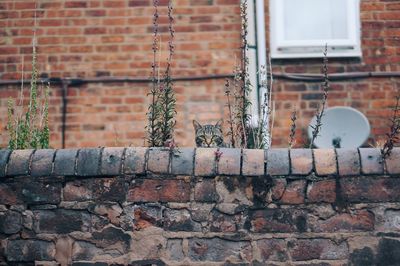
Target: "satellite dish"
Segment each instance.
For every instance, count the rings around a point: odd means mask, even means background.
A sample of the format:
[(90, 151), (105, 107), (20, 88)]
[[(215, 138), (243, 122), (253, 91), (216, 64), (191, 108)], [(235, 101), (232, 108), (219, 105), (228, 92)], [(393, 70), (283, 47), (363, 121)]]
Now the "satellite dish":
[[(370, 133), (370, 125), (367, 118), (362, 113), (355, 109), (350, 107), (334, 107), (326, 109), (322, 118), (322, 124), (319, 135), (315, 138), (314, 144), (316, 147), (323, 148), (358, 148), (366, 141)], [(311, 140), (313, 128), (311, 127), (316, 125), (316, 116), (314, 116), (308, 128), (308, 135)]]

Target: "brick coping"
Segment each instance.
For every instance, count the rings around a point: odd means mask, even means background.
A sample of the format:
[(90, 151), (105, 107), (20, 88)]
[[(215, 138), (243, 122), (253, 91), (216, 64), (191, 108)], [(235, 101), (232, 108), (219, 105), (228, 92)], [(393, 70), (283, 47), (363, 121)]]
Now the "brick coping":
[(345, 149), (286, 149), (282, 148), (265, 150), (250, 149), (216, 148), (180, 148), (173, 150), (167, 148), (125, 147), (107, 147), (105, 148), (16, 150), (12, 151), (5, 149), (0, 150), (0, 177), (30, 176), (34, 177), (49, 176), (112, 176), (152, 174), (159, 175), (178, 175), (207, 177), (212, 176), (307, 176), (311, 174), (318, 176), (328, 176), (337, 175), (342, 176), (373, 175), (400, 175), (400, 148), (395, 148), (390, 156), (384, 163), (379, 149), (373, 148)]

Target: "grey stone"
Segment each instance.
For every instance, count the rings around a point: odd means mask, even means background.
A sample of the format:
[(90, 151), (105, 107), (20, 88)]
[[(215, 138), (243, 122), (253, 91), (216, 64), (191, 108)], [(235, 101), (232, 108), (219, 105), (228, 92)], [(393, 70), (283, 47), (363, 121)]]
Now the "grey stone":
[(370, 148), (361, 148), (359, 149), (361, 161), (361, 169), (363, 174), (383, 174), (384, 172), (383, 161), (380, 149)]
[(59, 209), (57, 210), (38, 210), (34, 211), (34, 231), (37, 233), (46, 233), (67, 234), (76, 231), (82, 231), (84, 225), (90, 224), (90, 215), (83, 211), (73, 210), (67, 210)]
[(0, 214), (0, 232), (2, 233), (9, 234), (13, 234), (18, 233), (21, 229), (22, 215), (18, 212), (12, 211), (8, 211)]
[(358, 150), (354, 149), (336, 149), (337, 158), (338, 162), (338, 167), (339, 175), (342, 176), (356, 176), (360, 174), (360, 167), (361, 169), (359, 157)]
[(6, 251), (6, 256), (9, 261), (27, 262), (40, 261), (50, 261), (54, 259), (55, 251), (55, 245), (51, 242), (44, 241), (40, 240), (9, 240)]
[(62, 183), (49, 183), (39, 182), (29, 179), (16, 183), (17, 187), (16, 189), (18, 193), (26, 204), (58, 204), (61, 200), (61, 191)]
[(99, 174), (99, 167), (100, 163), (101, 149), (99, 148), (86, 148), (88, 149), (83, 149), (79, 150), (77, 161), (77, 172), (78, 176), (95, 176)]
[(267, 150), (267, 174), (270, 175), (276, 176), (283, 175), (288, 175), (289, 173), (289, 153), (288, 149), (285, 149), (282, 148), (278, 149), (271, 149)]
[(52, 172), (52, 166), (55, 150), (51, 149), (43, 149), (41, 150), (36, 150), (34, 154), (33, 154), (31, 166), (31, 176), (37, 177), (40, 176), (50, 176)]
[(166, 246), (167, 252), (167, 256), (168, 256), (170, 260), (176, 261), (180, 261), (184, 259), (184, 255), (182, 245), (182, 239), (169, 239), (167, 242), (167, 248)]
[(194, 148), (179, 148), (172, 156), (172, 174), (177, 175), (193, 175), (194, 167)]
[(145, 167), (147, 148), (142, 147), (132, 148), (130, 147), (126, 149), (125, 153), (124, 170), (125, 174), (141, 174), (145, 173)]
[(35, 150), (29, 149), (25, 150), (13, 150), (10, 156), (7, 168), (7, 176), (11, 176), (28, 175), (29, 173), (29, 168), (31, 156), (34, 151)]
[(11, 153), (11, 150), (5, 149), (0, 149), (0, 178), (3, 177), (5, 177), (6, 173), (5, 174), (6, 168), (6, 167), (9, 157)]
[(102, 155), (101, 164), (101, 174), (104, 175), (119, 175), (121, 170), (122, 160), (123, 155), (124, 151), (124, 148), (105, 148), (103, 151)]
[(61, 150), (57, 150), (54, 162), (54, 170), (53, 174), (55, 175), (64, 176), (71, 176), (75, 175), (75, 163), (77, 155), (78, 149), (65, 149)]
[(179, 231), (196, 232), (201, 231), (201, 227), (200, 224), (192, 220), (189, 211), (184, 209), (180, 210), (168, 209), (165, 212), (164, 225), (164, 229), (168, 231)]

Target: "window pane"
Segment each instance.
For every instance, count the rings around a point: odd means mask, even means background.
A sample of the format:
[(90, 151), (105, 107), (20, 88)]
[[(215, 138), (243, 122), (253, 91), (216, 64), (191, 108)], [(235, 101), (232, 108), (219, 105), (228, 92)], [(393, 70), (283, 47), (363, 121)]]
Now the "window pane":
[(315, 40), (344, 39), (348, 37), (347, 26), (347, 9), (346, 0), (281, 0), (284, 1), (284, 32), (286, 40)]

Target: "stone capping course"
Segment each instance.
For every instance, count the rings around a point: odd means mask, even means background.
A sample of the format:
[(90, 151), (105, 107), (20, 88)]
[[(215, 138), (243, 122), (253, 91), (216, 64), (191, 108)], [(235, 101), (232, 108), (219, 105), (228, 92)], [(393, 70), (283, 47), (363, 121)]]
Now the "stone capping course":
[(220, 148), (178, 148), (172, 151), (168, 148), (120, 147), (111, 147), (107, 148), (92, 148), (48, 150), (12, 150), (0, 149), (0, 177), (29, 176), (35, 177), (46, 176), (115, 176), (153, 174), (158, 175), (179, 175), (208, 177), (217, 176), (307, 176), (311, 173), (317, 176), (356, 176), (361, 173), (365, 175), (400, 175), (400, 148), (394, 148), (390, 157), (383, 162), (379, 149), (373, 148), (345, 149), (285, 149), (255, 150)]

